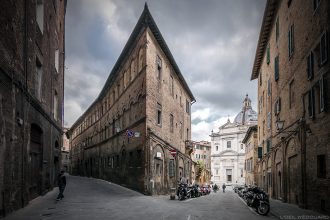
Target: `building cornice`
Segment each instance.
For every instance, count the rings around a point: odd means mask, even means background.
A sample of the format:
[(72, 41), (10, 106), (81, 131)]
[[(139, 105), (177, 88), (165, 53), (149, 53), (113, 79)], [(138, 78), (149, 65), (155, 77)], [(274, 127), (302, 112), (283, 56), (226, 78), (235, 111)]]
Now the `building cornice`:
[(256, 50), (255, 58), (254, 62), (251, 76), (251, 80), (258, 78), (260, 68), (264, 55), (267, 44), (271, 31), (275, 13), (276, 9), (279, 4), (280, 0), (267, 0), (263, 18), (260, 32)]

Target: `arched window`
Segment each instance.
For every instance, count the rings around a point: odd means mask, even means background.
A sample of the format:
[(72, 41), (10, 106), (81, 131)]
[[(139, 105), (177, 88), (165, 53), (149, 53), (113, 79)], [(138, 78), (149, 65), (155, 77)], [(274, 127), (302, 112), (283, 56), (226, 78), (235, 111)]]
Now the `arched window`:
[(144, 59), (143, 61), (144, 58), (143, 53), (144, 52), (142, 46), (139, 51), (139, 55), (138, 68), (138, 72), (140, 72), (142, 70), (143, 66)]
[(219, 150), (217, 145), (216, 147), (216, 151), (218, 151)]
[(131, 81), (135, 78), (135, 74), (136, 68), (135, 67), (135, 63), (134, 59), (132, 59), (130, 67), (131, 71), (129, 72), (131, 73), (130, 76), (131, 79), (129, 80)]

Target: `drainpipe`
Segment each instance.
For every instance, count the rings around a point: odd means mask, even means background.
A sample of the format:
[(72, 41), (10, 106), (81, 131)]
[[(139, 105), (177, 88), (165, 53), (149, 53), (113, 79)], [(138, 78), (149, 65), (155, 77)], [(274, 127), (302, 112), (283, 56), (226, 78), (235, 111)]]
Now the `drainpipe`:
[(301, 203), (302, 208), (306, 209), (307, 207), (306, 180), (306, 122), (304, 117), (305, 115), (305, 106), (304, 93), (302, 96), (303, 113), (300, 124), (300, 133), (301, 153), (301, 174), (302, 186), (301, 190), (302, 196), (302, 205)]

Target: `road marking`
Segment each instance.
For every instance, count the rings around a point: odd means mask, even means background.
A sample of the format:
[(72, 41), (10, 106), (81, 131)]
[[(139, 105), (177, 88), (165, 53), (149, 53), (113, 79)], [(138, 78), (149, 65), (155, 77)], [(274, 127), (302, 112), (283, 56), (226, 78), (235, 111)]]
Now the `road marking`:
[(191, 215), (189, 215), (187, 220), (190, 220)]
[(183, 201), (180, 202), (187, 202), (191, 201), (195, 199), (198, 199), (196, 198), (191, 198), (187, 199)]

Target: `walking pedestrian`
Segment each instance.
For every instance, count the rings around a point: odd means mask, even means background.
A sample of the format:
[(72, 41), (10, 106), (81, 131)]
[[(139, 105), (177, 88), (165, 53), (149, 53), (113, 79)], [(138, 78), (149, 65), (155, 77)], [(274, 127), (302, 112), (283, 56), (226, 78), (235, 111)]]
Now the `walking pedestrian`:
[(62, 170), (59, 174), (57, 178), (58, 188), (59, 186), (59, 193), (57, 197), (57, 201), (62, 200), (64, 197), (63, 193), (66, 186), (66, 177), (64, 175), (64, 170)]
[(223, 188), (223, 192), (225, 192), (226, 185), (224, 184), (226, 183), (223, 183), (222, 188)]

